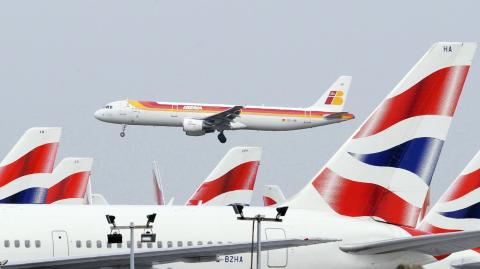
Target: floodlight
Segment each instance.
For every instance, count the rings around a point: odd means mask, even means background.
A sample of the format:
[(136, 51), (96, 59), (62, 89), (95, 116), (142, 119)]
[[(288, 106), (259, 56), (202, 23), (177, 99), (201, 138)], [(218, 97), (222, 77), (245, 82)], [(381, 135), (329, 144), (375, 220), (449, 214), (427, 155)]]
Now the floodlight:
[(233, 209), (235, 213), (235, 214), (240, 215), (241, 218), (244, 218), (243, 211), (244, 206), (240, 204), (232, 204)]
[(116, 217), (112, 215), (106, 215), (106, 218), (108, 223), (114, 225), (115, 227), (115, 219)]
[(148, 227), (150, 223), (153, 223), (156, 217), (156, 213), (152, 213), (154, 214), (147, 215), (147, 225)]
[(116, 233), (112, 233), (114, 234), (109, 234), (107, 235), (108, 243), (111, 244), (118, 243), (122, 243), (122, 234)]
[(148, 243), (152, 243), (156, 241), (156, 234), (152, 233), (148, 231), (145, 233), (141, 234), (141, 242)]
[(277, 214), (276, 219), (280, 219), (278, 218), (285, 216), (288, 209), (288, 206), (284, 206), (286, 207), (280, 207), (276, 208)]

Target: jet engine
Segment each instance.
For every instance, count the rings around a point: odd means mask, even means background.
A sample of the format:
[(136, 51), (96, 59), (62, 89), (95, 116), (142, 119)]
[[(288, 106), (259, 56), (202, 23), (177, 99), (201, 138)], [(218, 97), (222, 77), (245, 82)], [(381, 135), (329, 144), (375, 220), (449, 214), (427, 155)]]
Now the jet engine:
[(204, 122), (203, 120), (193, 119), (184, 119), (183, 124), (183, 129), (186, 134), (186, 135), (193, 136), (200, 136), (205, 135), (206, 132), (204, 126)]

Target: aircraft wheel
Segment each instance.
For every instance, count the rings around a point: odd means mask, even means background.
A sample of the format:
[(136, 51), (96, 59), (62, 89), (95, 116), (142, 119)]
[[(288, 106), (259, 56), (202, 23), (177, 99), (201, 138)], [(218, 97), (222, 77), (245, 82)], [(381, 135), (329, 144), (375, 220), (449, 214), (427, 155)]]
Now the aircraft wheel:
[(222, 143), (226, 143), (227, 139), (225, 135), (224, 135), (222, 131), (221, 133), (219, 133), (217, 137), (218, 137), (218, 140)]

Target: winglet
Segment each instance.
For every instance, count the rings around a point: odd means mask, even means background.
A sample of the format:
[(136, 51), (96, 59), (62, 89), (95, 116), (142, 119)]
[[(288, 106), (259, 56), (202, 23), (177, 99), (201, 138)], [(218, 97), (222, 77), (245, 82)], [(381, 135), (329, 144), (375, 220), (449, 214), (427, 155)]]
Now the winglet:
[(352, 78), (351, 76), (340, 76), (328, 89), (317, 101), (317, 102), (308, 108), (312, 110), (317, 110), (329, 112), (339, 112), (343, 111), (344, 105), (347, 97), (351, 82)]

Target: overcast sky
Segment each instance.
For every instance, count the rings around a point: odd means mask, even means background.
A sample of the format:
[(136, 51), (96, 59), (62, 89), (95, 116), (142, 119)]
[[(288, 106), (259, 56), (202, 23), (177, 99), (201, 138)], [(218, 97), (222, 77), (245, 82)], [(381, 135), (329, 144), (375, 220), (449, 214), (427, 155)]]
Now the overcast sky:
[[(152, 184), (151, 161), (158, 160), (167, 197), (175, 196), (177, 204), (184, 203), (230, 147), (241, 145), (260, 145), (265, 150), (257, 180), (254, 202), (259, 203), (263, 184), (279, 184), (288, 197), (302, 188), (433, 43), (439, 41), (480, 41), (480, 1), (309, 1), (297, 0), (227, 1), (223, 0), (129, 1), (50, 1), (0, 1), (0, 126), (1, 130), (0, 159), (4, 156), (27, 128), (34, 126), (63, 126), (63, 132), (57, 163), (64, 157), (94, 157), (93, 191), (104, 194), (111, 203), (149, 204), (154, 202)], [(180, 128), (130, 126), (124, 139), (119, 136), (121, 126), (99, 122), (93, 116), (94, 111), (109, 102), (126, 98), (165, 101), (220, 103), (243, 105), (310, 106), (339, 75), (353, 75), (353, 81), (346, 109), (356, 115), (355, 120), (339, 124), (305, 130), (287, 132), (268, 132), (240, 131), (227, 133), (228, 143), (220, 144), (214, 134), (201, 137), (187, 137)], [(432, 182), (432, 197), (435, 201), (480, 148), (480, 127), (478, 121), (480, 94), (480, 59), (477, 55), (469, 74), (451, 129)]]

